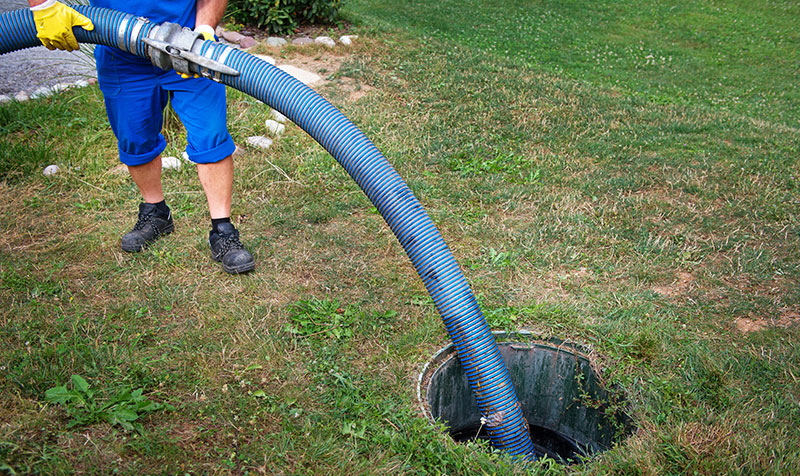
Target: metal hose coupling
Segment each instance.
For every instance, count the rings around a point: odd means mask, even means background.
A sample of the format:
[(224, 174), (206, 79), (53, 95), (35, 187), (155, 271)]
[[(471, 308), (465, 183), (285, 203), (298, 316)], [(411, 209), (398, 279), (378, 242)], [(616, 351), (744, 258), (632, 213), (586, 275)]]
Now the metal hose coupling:
[[(180, 73), (191, 75), (199, 75), (219, 81), (219, 74), (225, 74), (231, 76), (238, 76), (240, 72), (224, 64), (224, 57), (213, 59), (215, 49), (206, 47), (204, 37), (199, 33), (175, 23), (164, 22), (151, 30), (147, 37), (141, 39), (149, 47), (148, 56), (154, 65), (166, 71), (174, 70)], [(227, 48), (222, 53), (226, 56)]]

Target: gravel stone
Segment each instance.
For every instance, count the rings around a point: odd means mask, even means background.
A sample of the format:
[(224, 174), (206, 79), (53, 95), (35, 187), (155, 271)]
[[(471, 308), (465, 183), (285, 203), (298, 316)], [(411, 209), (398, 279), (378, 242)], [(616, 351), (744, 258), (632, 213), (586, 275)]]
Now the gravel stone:
[(327, 47), (331, 48), (335, 47), (335, 41), (331, 38), (327, 36), (318, 36), (320, 37), (316, 37), (314, 41), (315, 43), (324, 45)]
[(268, 138), (264, 136), (251, 136), (246, 139), (247, 144), (262, 149), (268, 149), (273, 143), (272, 139)]
[(308, 37), (299, 37), (301, 38), (296, 38), (292, 40), (292, 45), (303, 46), (308, 45), (313, 43), (312, 39)]
[(271, 109), (270, 114), (273, 120), (274, 120), (280, 123), (286, 123), (288, 118), (276, 110), (275, 109)]
[(357, 39), (359, 35), (344, 35), (339, 38), (339, 42), (343, 44), (348, 46), (352, 44), (353, 40)]
[(50, 176), (55, 174), (59, 172), (60, 168), (56, 165), (55, 164), (51, 164), (44, 168), (43, 173), (44, 176)]
[(162, 157), (162, 169), (180, 169), (181, 165), (181, 161), (176, 157), (170, 156)]
[(274, 120), (270, 119), (265, 121), (265, 125), (268, 131), (278, 136), (280, 136), (285, 130), (285, 126)]

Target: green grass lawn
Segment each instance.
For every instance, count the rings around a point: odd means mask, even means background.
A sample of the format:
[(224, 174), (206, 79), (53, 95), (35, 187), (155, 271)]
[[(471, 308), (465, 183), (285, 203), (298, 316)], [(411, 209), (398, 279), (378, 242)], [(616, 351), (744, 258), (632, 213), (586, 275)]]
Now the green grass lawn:
[[(588, 345), (604, 380), (624, 394), (637, 432), (587, 464), (565, 467), (546, 460), (525, 468), (479, 445), (458, 445), (419, 415), (415, 381), (425, 361), (448, 341), (444, 326), (398, 242), (356, 185), (325, 151), (294, 125), (267, 153), (251, 150), (238, 157), (233, 216), (258, 263), (255, 273), (228, 277), (209, 257), (205, 198), (191, 166), (164, 174), (167, 197), (176, 219), (176, 232), (139, 256), (121, 252), (118, 238), (133, 222), (139, 194), (118, 163), (100, 92), (95, 86), (32, 102), (0, 104), (0, 471), (22, 474), (642, 474), (800, 474), (800, 205), (799, 14), (797, 2), (489, 2), (349, 0), (344, 15), (361, 37), (351, 50), (289, 49), (283, 56), (331, 63), (323, 93), (374, 141), (419, 197), (459, 260), (494, 329), (523, 329)], [(229, 124), (236, 143), (261, 132), (269, 109), (245, 95), (229, 89)], [(169, 156), (181, 153), (185, 138), (179, 123), (168, 121)], [(44, 178), (41, 168), (57, 162), (63, 172)]]

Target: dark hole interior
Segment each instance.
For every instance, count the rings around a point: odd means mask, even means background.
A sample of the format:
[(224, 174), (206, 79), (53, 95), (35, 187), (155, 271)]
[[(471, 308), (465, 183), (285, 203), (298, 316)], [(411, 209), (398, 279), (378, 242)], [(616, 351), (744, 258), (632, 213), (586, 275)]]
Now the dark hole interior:
[[(534, 446), (536, 457), (546, 456), (563, 464), (573, 464), (578, 462), (583, 458), (589, 455), (578, 443), (555, 431), (543, 427), (530, 426), (530, 435)], [(451, 432), (450, 435), (454, 441), (461, 443), (478, 440), (489, 441), (489, 436), (485, 426), (477, 425), (457, 432)]]

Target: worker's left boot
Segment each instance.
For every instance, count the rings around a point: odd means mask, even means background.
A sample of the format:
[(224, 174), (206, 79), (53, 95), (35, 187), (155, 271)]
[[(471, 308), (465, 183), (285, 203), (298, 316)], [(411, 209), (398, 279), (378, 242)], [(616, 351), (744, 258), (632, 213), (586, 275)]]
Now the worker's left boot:
[(147, 203), (140, 203), (137, 222), (132, 230), (124, 235), (121, 239), (121, 248), (127, 252), (139, 252), (157, 240), (162, 236), (171, 233), (174, 229), (173, 219), (169, 210), (165, 212), (159, 210), (155, 204)]
[(229, 273), (234, 274), (245, 273), (253, 270), (255, 265), (253, 256), (245, 249), (239, 238), (239, 233), (231, 223), (222, 223), (209, 233), (209, 242), (213, 259), (218, 262), (221, 262), (224, 270)]

